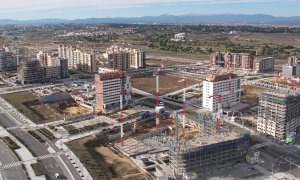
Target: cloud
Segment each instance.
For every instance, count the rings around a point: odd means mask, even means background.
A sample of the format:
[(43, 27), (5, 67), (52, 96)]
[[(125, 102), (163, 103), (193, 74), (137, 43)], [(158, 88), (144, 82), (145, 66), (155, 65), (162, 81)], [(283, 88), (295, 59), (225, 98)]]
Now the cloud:
[[(80, 7), (84, 8), (105, 9), (110, 9), (125, 8), (139, 6), (145, 6), (153, 4), (162, 4), (160, 5), (168, 4), (168, 5), (172, 4), (185, 3), (183, 4), (192, 3), (198, 3), (196, 4), (207, 3), (246, 3), (257, 2), (255, 3), (264, 2), (280, 2), (280, 0), (6, 0), (1, 3), (0, 10), (2, 13), (9, 12), (27, 11), (40, 10), (56, 9), (65, 8), (76, 8)], [(299, 0), (285, 0), (291, 2), (296, 2)]]

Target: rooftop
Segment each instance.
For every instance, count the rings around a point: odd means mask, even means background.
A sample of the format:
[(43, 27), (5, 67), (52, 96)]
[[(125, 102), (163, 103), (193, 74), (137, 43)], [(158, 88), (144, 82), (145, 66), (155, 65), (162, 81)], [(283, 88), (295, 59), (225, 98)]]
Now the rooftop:
[(238, 78), (237, 74), (229, 73), (223, 73), (217, 74), (219, 73), (213, 74), (215, 73), (209, 73), (206, 78), (207, 81), (212, 82), (216, 82), (220, 81), (227, 80), (235, 78)]
[(112, 71), (104, 72), (100, 74), (96, 74), (96, 78), (100, 78), (101, 82), (102, 81), (113, 79), (120, 78), (125, 76), (125, 72), (124, 71), (116, 70), (114, 71)]
[(109, 46), (111, 47), (107, 48), (106, 52), (107, 54), (118, 53), (127, 53), (138, 52), (142, 52), (142, 50), (130, 48), (129, 47), (125, 47), (117, 45), (112, 45), (114, 46)]

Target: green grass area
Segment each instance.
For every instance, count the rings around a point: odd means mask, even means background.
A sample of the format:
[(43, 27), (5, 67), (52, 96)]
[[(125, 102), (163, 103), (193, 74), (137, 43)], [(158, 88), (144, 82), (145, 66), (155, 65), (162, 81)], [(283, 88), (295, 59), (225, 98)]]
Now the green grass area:
[(62, 117), (54, 111), (51, 107), (41, 103), (37, 97), (32, 93), (29, 91), (25, 91), (21, 92), (13, 93), (2, 95), (3, 98), (20, 112), (23, 114), (32, 121), (36, 123), (45, 123), (63, 119), (62, 118)]

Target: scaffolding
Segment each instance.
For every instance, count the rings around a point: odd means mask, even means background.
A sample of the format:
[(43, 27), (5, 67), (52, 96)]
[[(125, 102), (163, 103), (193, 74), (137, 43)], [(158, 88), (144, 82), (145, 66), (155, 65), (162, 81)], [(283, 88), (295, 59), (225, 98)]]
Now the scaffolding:
[(170, 166), (174, 171), (175, 177), (181, 178), (187, 174), (199, 174), (214, 170), (220, 168), (228, 166), (233, 165), (240, 162), (244, 159), (247, 152), (249, 148), (249, 138), (248, 134), (243, 136), (237, 137), (233, 139), (211, 144), (201, 145), (197, 147), (179, 146), (179, 145), (171, 147), (169, 150), (170, 160)]

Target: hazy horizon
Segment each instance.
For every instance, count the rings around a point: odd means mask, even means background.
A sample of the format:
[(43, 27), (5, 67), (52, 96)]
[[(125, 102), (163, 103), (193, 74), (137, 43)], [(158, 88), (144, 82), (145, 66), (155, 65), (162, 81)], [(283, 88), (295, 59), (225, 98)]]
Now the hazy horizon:
[(219, 14), (265, 14), (280, 17), (300, 16), (299, 8), (300, 6), (300, 2), (296, 0), (288, 0), (284, 1), (276, 0), (185, 0), (141, 0), (137, 1), (133, 0), (100, 0), (45, 0), (41, 1), (29, 0), (11, 0), (9, 1), (1, 2), (0, 13), (0, 19), (28, 20), (49, 19), (63, 19), (72, 20), (77, 19), (114, 17), (131, 17), (154, 16), (158, 16), (164, 14), (175, 14), (173, 15), (188, 14), (212, 15)]

